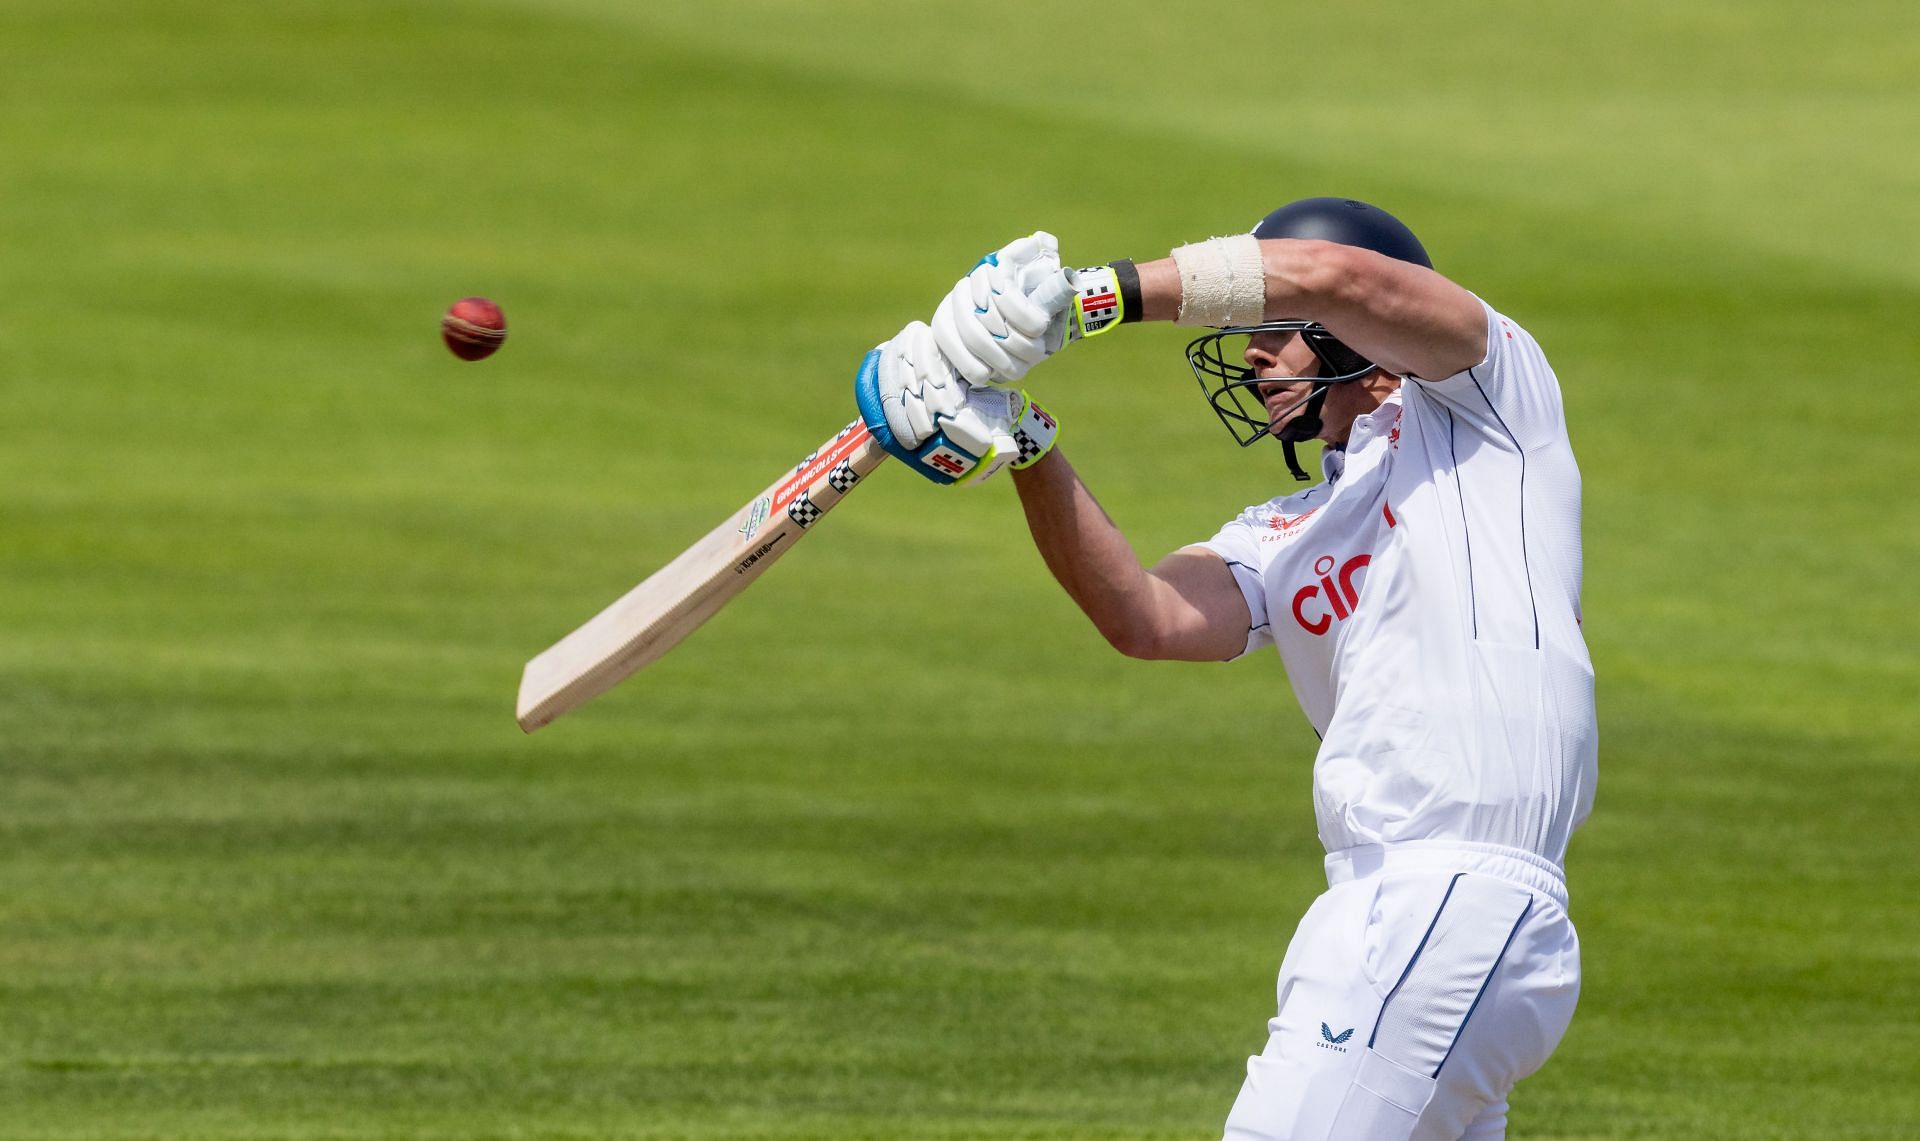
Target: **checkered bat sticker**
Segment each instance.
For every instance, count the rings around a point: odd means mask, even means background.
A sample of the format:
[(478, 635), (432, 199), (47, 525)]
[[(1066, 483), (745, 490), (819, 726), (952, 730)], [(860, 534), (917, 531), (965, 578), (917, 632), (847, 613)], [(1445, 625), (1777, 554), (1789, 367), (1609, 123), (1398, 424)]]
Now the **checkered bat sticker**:
[(849, 461), (841, 460), (831, 471), (828, 476), (828, 483), (835, 491), (844, 493), (858, 481), (859, 475)]
[(797, 525), (804, 529), (809, 527), (824, 514), (824, 510), (815, 505), (807, 492), (802, 491), (788, 507), (788, 515)]

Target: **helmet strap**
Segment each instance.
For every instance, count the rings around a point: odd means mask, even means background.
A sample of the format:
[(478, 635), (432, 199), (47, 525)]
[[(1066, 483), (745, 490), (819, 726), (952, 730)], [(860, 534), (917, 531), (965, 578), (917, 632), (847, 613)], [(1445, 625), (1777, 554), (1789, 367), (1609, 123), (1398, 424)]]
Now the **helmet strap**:
[(1316, 437), (1324, 426), (1320, 414), (1331, 385), (1323, 382), (1315, 388), (1303, 405), (1301, 414), (1282, 428), (1279, 438), (1283, 447), (1283, 454), (1291, 474), (1299, 481), (1305, 482), (1311, 479), (1299, 461), (1296, 451), (1296, 444)]

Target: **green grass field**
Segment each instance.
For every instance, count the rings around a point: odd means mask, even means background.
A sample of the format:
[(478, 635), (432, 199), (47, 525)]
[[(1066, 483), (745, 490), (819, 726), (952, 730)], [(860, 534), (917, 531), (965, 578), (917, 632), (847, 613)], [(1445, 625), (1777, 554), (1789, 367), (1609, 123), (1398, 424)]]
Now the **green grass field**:
[[(1270, 1010), (1279, 952), (1321, 880), (1307, 788), (1313, 743), (1272, 656), (1230, 666), (1144, 665), (1113, 656), (1052, 583), (1026, 541), (1010, 485), (953, 495), (889, 470), (753, 591), (644, 677), (532, 739), (511, 720), (520, 663), (709, 528), (849, 415), (852, 366), (991, 246), (1046, 226), (1075, 263), (1158, 254), (1310, 193), (1369, 197), (1411, 221), (1447, 272), (1532, 327), (1557, 363), (1587, 481), (1587, 628), (1601, 680), (1602, 785), (1569, 867), (1587, 974), (1580, 1012), (1559, 1054), (1514, 1099), (1515, 1138), (1896, 1138), (1920, 1134), (1920, 635), (1915, 363), (1920, 357), (1920, 10), (1905, 2), (1556, 3), (1049, 7), (764, 0), (3, 0), (0, 31), (0, 1137), (430, 1137), (1215, 1137)], [(1083, 345), (1035, 373), (1078, 466), (1149, 558), (1288, 485), (1276, 451), (1239, 452), (1195, 396), (1175, 330), (1157, 326)], [(434, 336), (439, 310), (473, 292), (503, 301), (514, 339), (485, 365), (456, 363)], [(977, 653), (983, 613), (1019, 632), (1020, 657), (971, 679), (936, 667)]]

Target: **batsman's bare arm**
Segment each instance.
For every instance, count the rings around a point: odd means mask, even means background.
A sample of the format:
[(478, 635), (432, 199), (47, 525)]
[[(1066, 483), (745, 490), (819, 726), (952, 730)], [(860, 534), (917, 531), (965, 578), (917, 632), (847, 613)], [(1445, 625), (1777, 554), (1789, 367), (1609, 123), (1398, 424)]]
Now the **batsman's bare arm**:
[[(1266, 319), (1315, 319), (1359, 354), (1394, 373), (1439, 380), (1481, 363), (1486, 356), (1486, 314), (1472, 293), (1433, 270), (1364, 249), (1324, 241), (1269, 239), (1259, 242), (1264, 278)], [(1175, 260), (1167, 258), (1139, 264), (1142, 320), (1175, 320), (1181, 306), (1182, 284)]]
[[(1150, 568), (1144, 565), (1059, 450), (1014, 477), (1032, 536), (1054, 577), (1115, 648), (1136, 659), (1220, 660), (1236, 656), (1245, 646), (1249, 618), (1246, 603), (1225, 562), (1212, 551), (1195, 547), (1175, 551)], [(1365, 357), (1395, 373), (1440, 379), (1472, 366), (1486, 357), (1485, 311), (1471, 293), (1434, 271), (1366, 250), (1324, 241), (1269, 239), (1260, 242), (1266, 318), (1315, 319)], [(1138, 264), (1141, 320), (1176, 320), (1182, 303), (1182, 280), (1175, 260), (1167, 258)]]
[(1176, 551), (1151, 568), (1144, 567), (1120, 530), (1097, 502), (1058, 447), (1032, 466), (1013, 475), (1036, 547), (1056, 579), (1112, 646), (1131, 658), (1217, 662), (1237, 656), (1246, 645), (1249, 617), (1246, 603), (1226, 564), (1214, 552), (1193, 548)]

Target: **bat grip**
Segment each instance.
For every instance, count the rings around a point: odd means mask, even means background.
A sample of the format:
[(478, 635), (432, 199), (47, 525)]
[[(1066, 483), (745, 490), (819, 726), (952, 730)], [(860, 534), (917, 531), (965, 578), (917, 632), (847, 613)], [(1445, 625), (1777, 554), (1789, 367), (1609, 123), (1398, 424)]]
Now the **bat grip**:
[(1071, 270), (1063, 268), (1042, 281), (1029, 295), (1029, 300), (1049, 314), (1057, 314), (1065, 308), (1077, 291)]

